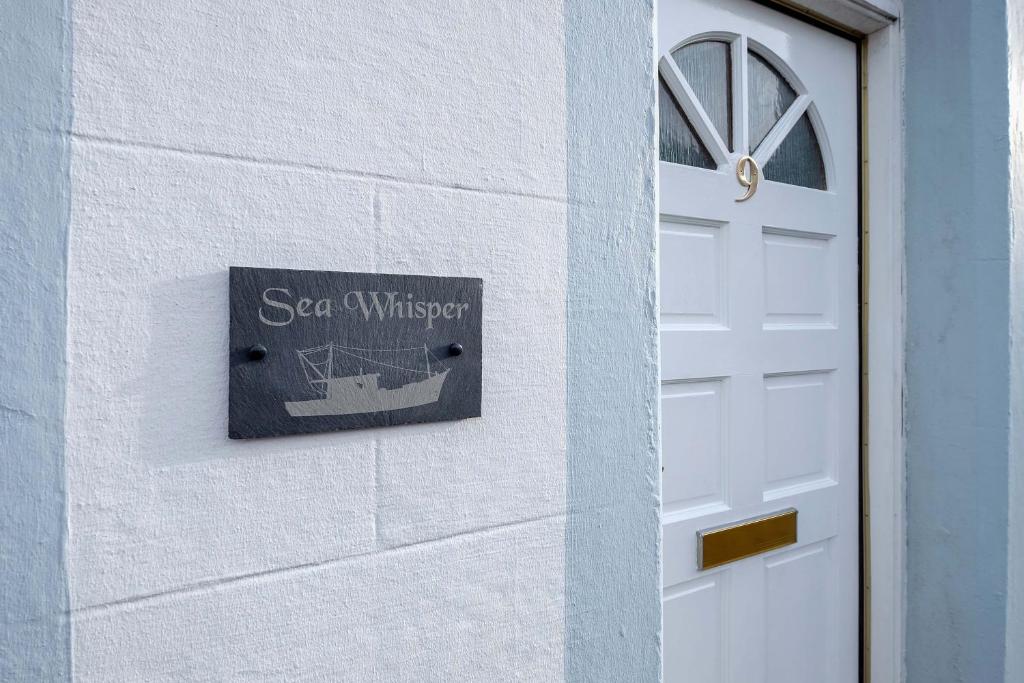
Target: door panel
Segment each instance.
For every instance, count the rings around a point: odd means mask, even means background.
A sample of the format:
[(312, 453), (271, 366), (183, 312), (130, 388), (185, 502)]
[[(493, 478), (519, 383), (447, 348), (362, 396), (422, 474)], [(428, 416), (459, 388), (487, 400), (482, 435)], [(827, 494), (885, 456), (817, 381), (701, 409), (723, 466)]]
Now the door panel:
[[(859, 510), (857, 244), (858, 237), (857, 62), (855, 44), (748, 0), (663, 0), (659, 7), (659, 72), (662, 78), (660, 111), (672, 113), (671, 125), (697, 137), (686, 141), (700, 156), (664, 149), (659, 170), (665, 677), (666, 682), (792, 683), (853, 682), (858, 674)], [(697, 565), (698, 531), (790, 508), (798, 510), (798, 543), (703, 572)], [(762, 171), (752, 198), (737, 203), (746, 190), (737, 177), (737, 162), (750, 153)]]

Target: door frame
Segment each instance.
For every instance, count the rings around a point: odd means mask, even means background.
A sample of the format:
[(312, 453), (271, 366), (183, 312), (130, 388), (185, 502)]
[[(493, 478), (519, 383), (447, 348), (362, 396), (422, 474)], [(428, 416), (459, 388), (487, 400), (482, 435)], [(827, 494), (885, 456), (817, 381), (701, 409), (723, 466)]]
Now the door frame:
[(905, 550), (904, 359), (905, 292), (904, 287), (904, 205), (903, 186), (904, 158), (902, 61), (904, 48), (902, 26), (894, 19), (861, 38), (862, 270), (862, 520), (864, 540), (862, 586), (864, 682), (904, 681)]
[(860, 239), (861, 366), (862, 556), (861, 586), (862, 602), (862, 680), (880, 683), (904, 681), (905, 549), (904, 374), (904, 214), (903, 181), (904, 161), (902, 61), (905, 43), (901, 24), (902, 0), (755, 0), (843, 33), (858, 42), (860, 63), (861, 234)]

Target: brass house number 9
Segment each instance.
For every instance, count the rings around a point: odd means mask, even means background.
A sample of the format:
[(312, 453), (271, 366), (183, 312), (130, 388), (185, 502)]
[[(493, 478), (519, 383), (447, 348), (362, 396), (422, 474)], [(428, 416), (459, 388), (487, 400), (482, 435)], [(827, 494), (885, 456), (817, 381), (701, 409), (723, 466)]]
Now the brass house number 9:
[(743, 202), (751, 198), (757, 190), (760, 174), (760, 170), (756, 161), (753, 157), (747, 155), (740, 158), (737, 163), (736, 170), (737, 179), (740, 185), (746, 189), (746, 193), (741, 197), (736, 199), (736, 202)]

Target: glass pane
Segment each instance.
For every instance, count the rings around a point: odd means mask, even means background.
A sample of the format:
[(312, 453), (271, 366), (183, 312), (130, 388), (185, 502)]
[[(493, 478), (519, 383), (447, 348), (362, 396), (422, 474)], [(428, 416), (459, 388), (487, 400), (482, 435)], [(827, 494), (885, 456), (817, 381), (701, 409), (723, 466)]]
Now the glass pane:
[(733, 150), (732, 133), (731, 72), (731, 48), (728, 43), (720, 41), (704, 41), (685, 46), (675, 51), (672, 56), (729, 150)]
[(658, 98), (660, 118), (659, 153), (660, 159), (664, 161), (710, 169), (716, 168), (714, 161), (686, 118), (684, 113), (672, 95), (663, 79), (659, 78), (659, 94)]
[(748, 72), (749, 124), (750, 151), (754, 151), (764, 139), (775, 124), (796, 99), (796, 93), (777, 71), (764, 60), (753, 52), (749, 52)]
[(805, 113), (766, 163), (763, 170), (765, 179), (822, 190), (826, 189), (825, 169), (821, 152), (809, 116)]

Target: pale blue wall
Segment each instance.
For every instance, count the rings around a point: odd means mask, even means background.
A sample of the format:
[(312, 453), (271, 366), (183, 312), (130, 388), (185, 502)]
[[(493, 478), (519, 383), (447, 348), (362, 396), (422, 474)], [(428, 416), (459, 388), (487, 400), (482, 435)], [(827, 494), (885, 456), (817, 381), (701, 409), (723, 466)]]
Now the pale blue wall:
[(1008, 162), (1007, 18), (1004, 1), (908, 0), (905, 7), (906, 63), (907, 447), (907, 670), (910, 683), (1004, 681), (1008, 509), (1010, 328)]
[(660, 679), (660, 544), (657, 402), (658, 393), (654, 183), (656, 163), (653, 64), (653, 7), (650, 0), (569, 0), (565, 3), (568, 134), (568, 332), (567, 491), (569, 514), (566, 543), (566, 681), (656, 681)]
[(65, 263), (69, 209), (68, 131), (70, 122), (70, 38), (66, 0), (34, 0), (5, 3), (0, 11), (0, 681), (58, 681), (70, 677), (70, 648), (67, 587), (64, 559), (65, 520), (63, 426), (65, 379)]

